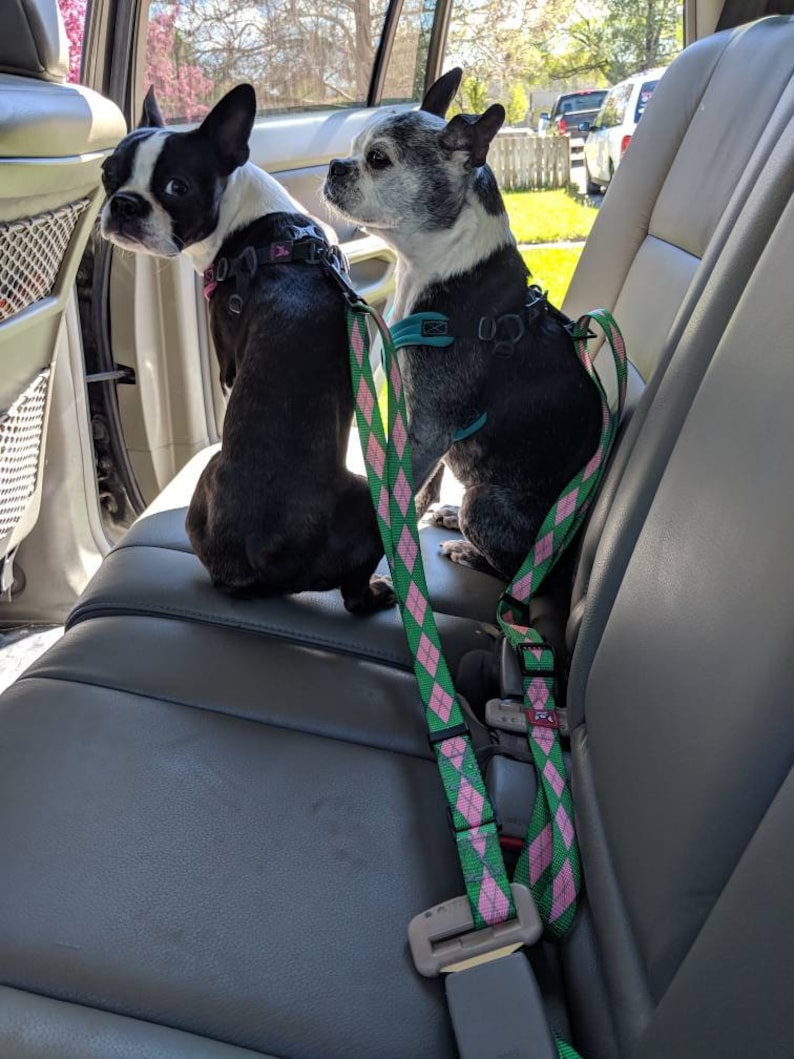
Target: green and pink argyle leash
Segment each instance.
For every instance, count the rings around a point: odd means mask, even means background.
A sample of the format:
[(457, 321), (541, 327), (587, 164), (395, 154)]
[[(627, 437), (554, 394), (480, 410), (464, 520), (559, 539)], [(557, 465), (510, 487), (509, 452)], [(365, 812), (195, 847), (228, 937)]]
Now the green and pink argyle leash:
[[(371, 493), (424, 707), (429, 737), (438, 764), (475, 928), (498, 925), (515, 915), (494, 812), (478, 765), (468, 729), (442, 649), (430, 602), (421, 554), (413, 488), (406, 408), (401, 376), (389, 330), (375, 311), (360, 301), (347, 311), (351, 367), (358, 425)], [(497, 618), (504, 634), (522, 658), (528, 741), (538, 775), (538, 793), (527, 837), (515, 874), (515, 881), (528, 883), (548, 934), (560, 938), (574, 919), (581, 882), (581, 866), (573, 825), (573, 808), (562, 756), (556, 710), (553, 653), (528, 623), (529, 601), (581, 526), (599, 483), (617, 430), (625, 396), (626, 362), (624, 341), (611, 314), (600, 309), (578, 320), (574, 332), (575, 351), (598, 390), (602, 406), (601, 434), (597, 451), (583, 470), (572, 479), (546, 517), (531, 552), (499, 603)], [(599, 322), (611, 348), (618, 381), (618, 407), (613, 413), (586, 349), (590, 321)], [(371, 317), (381, 334), (388, 391), (388, 436), (382, 421), (371, 364), (367, 317)]]
[[(514, 881), (529, 885), (547, 932), (554, 937), (563, 937), (574, 919), (581, 882), (580, 856), (574, 832), (572, 797), (568, 786), (559, 735), (554, 654), (538, 633), (528, 625), (530, 600), (582, 525), (599, 483), (615, 438), (625, 400), (627, 375), (625, 345), (616, 322), (607, 310), (595, 310), (578, 320), (572, 332), (576, 353), (598, 391), (602, 409), (601, 431), (597, 450), (582, 470), (570, 481), (545, 518), (529, 555), (500, 600), (496, 617), (506, 639), (518, 653), (523, 673), (523, 689), (528, 741), (538, 777), (538, 792), (525, 842), (514, 873)], [(591, 321), (600, 324), (612, 353), (618, 385), (618, 403), (613, 413), (586, 347)]]

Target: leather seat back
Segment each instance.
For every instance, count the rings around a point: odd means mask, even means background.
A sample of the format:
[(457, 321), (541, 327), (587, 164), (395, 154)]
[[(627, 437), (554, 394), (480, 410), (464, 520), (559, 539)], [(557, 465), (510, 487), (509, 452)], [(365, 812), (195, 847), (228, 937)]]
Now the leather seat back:
[(0, 40), (0, 565), (35, 524), (41, 499), (44, 449), (56, 347), (67, 301), (72, 297), (76, 271), (101, 202), (100, 167), (104, 156), (126, 131), (122, 115), (113, 104), (87, 89), (65, 84), (68, 61), (67, 41), (56, 0), (23, 0), (8, 7)]
[[(574, 587), (568, 637), (573, 648), (584, 609), (594, 556), (628, 459), (668, 364), (694, 314), (702, 313), (702, 294), (721, 264), (721, 307), (704, 342), (712, 349), (763, 245), (758, 232), (768, 232), (785, 202), (778, 185), (765, 179), (770, 161), (794, 114), (794, 17), (776, 16), (707, 38), (687, 49), (665, 73), (637, 129), (632, 146), (618, 170), (582, 256), (565, 303), (566, 312), (574, 316), (597, 304), (612, 308), (622, 328), (634, 369), (627, 420), (585, 532)], [(598, 370), (612, 372), (606, 357), (598, 357)], [(758, 216), (748, 223), (748, 208)], [(708, 361), (699, 357), (697, 371)]]
[[(649, 1059), (794, 1053), (789, 993), (794, 967), (794, 851), (789, 840), (794, 814), (794, 712), (791, 708), (794, 571), (789, 556), (794, 523), (794, 494), (788, 486), (794, 461), (794, 359), (791, 355), (794, 306), (789, 287), (794, 268), (794, 203), (790, 198), (685, 408), (660, 475), (648, 482), (636, 540), (611, 524), (619, 510), (607, 521), (603, 570), (597, 563), (588, 612), (573, 660), (569, 697), (573, 734), (574, 790), (589, 899), (622, 1054)], [(650, 417), (631, 458), (634, 464), (653, 441)], [(674, 359), (654, 403), (663, 405), (674, 382)], [(775, 155), (791, 160), (794, 144), (792, 124)]]

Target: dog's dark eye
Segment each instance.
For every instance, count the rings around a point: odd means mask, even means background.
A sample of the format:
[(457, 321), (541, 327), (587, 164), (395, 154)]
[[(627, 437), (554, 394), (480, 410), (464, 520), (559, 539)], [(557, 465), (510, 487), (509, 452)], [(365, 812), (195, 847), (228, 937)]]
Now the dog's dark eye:
[(114, 167), (109, 164), (109, 160), (106, 160), (101, 167), (102, 182), (105, 189), (109, 191), (115, 180), (115, 174)]
[(187, 183), (179, 178), (171, 178), (167, 183), (165, 187), (165, 193), (170, 196), (179, 197), (184, 196), (189, 190)]
[(366, 158), (367, 164), (373, 169), (384, 169), (388, 167), (392, 164), (388, 156), (380, 150), (372, 149), (367, 153)]

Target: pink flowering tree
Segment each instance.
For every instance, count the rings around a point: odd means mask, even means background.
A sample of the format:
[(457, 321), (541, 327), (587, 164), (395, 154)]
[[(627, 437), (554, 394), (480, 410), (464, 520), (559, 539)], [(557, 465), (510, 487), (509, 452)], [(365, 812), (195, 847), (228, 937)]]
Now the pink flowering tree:
[[(145, 87), (154, 84), (159, 104), (167, 121), (188, 123), (200, 120), (208, 111), (214, 96), (214, 83), (199, 66), (182, 58), (177, 22), (180, 8), (179, 0), (155, 0), (151, 7), (147, 30)], [(59, 0), (69, 45), (69, 82), (79, 83), (87, 0)]]
[(69, 45), (69, 81), (75, 83), (80, 82), (80, 73), (83, 37), (84, 35), (87, 0), (59, 0), (59, 5), (64, 22)]
[(197, 64), (191, 62), (181, 54), (184, 49), (176, 23), (179, 12), (179, 2), (161, 2), (152, 4), (148, 25), (146, 47), (146, 87), (153, 83), (162, 113), (168, 122), (193, 122), (201, 119), (208, 111), (213, 99), (214, 83)]

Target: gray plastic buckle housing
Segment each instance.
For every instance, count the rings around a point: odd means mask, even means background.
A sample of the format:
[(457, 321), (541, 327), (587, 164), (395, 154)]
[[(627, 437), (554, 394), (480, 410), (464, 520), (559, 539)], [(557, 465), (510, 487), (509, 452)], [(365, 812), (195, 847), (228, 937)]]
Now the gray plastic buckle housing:
[(448, 976), (445, 981), (447, 1001), (460, 1059), (558, 1059), (558, 1053), (537, 983), (526, 956), (520, 952), (507, 957)]
[(516, 760), (508, 756), (497, 754), (488, 763), (485, 777), (487, 789), (493, 803), (498, 809), (500, 822), (502, 826), (502, 836), (515, 839), (526, 839), (531, 817), (537, 794), (537, 776), (534, 766), (529, 762)]
[[(501, 699), (491, 699), (486, 703), (485, 716), (486, 726), (497, 730), (515, 734), (525, 734), (528, 726), (527, 710), (523, 703)], [(554, 718), (554, 723), (544, 725), (557, 728), (562, 736), (567, 737), (569, 732), (567, 709), (562, 708), (546, 711), (534, 711), (539, 715), (548, 715)]]
[(511, 889), (517, 917), (495, 926), (474, 930), (474, 923), (467, 897), (461, 896), (441, 903), (414, 917), (409, 924), (408, 935), (411, 952), (417, 970), (425, 977), (435, 977), (444, 972), (460, 971), (472, 966), (508, 955), (525, 945), (533, 945), (542, 934), (542, 924), (529, 889), (513, 882)]

